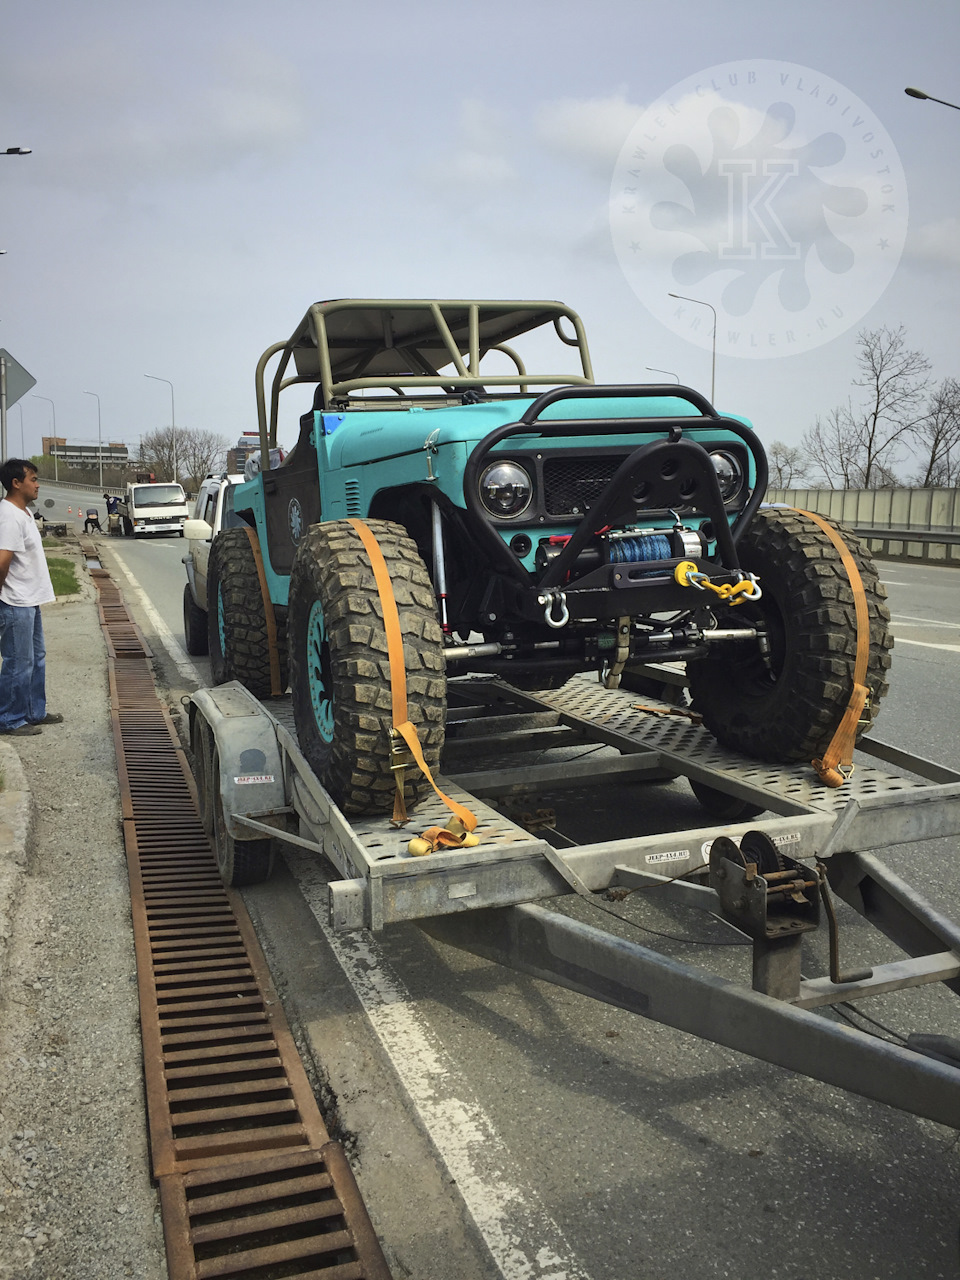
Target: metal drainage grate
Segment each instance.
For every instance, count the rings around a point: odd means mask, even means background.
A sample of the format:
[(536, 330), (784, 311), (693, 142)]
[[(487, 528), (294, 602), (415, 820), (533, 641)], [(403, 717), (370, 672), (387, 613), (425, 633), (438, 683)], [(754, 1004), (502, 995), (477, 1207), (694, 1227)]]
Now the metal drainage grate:
[(195, 785), (170, 716), (157, 698), (147, 658), (151, 657), (114, 584), (101, 569), (92, 574), (100, 592), (100, 614), (109, 654), (109, 676), (136, 949), (149, 1128), (154, 1175), (159, 1179), (170, 1278), (243, 1277), (252, 1280), (321, 1276), (328, 1280), (389, 1280), (390, 1274), (341, 1146), (330, 1141), (245, 907), (237, 894), (223, 887), (197, 808)]

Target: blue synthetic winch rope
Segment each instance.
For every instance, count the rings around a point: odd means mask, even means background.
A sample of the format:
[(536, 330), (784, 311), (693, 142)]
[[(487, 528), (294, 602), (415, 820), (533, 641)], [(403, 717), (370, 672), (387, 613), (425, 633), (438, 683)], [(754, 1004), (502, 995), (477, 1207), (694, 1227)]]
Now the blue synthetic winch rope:
[(626, 538), (610, 539), (610, 563), (636, 563), (670, 559), (672, 552), (669, 536), (664, 534), (654, 534)]

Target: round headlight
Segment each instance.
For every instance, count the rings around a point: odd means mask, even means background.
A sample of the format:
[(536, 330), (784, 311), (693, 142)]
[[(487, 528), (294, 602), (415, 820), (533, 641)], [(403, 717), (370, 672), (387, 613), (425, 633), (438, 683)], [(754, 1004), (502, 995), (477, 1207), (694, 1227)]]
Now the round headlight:
[(742, 466), (734, 454), (724, 451), (715, 451), (710, 454), (711, 460), (715, 469), (720, 490), (724, 502), (730, 501), (740, 490), (744, 478)]
[(486, 467), (481, 476), (479, 486), (481, 501), (490, 514), (503, 518), (514, 518), (523, 513), (530, 504), (532, 493), (532, 483), (528, 472), (517, 463), (505, 461), (492, 463)]

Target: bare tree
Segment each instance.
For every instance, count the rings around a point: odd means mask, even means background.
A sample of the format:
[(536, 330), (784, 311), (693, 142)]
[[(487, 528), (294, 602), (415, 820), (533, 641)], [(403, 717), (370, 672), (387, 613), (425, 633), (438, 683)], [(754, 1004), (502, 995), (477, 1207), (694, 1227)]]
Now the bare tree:
[(954, 378), (947, 378), (932, 391), (927, 402), (925, 415), (916, 428), (914, 437), (922, 468), (911, 480), (919, 487), (955, 487), (960, 481), (960, 382)]
[(841, 406), (833, 409), (823, 418), (818, 417), (813, 428), (804, 434), (801, 447), (804, 459), (804, 470), (810, 479), (825, 484), (829, 489), (860, 488), (860, 470), (853, 465), (856, 449), (855, 431), (849, 406)]
[(223, 468), (228, 441), (224, 437), (208, 430), (177, 428), (175, 438), (172, 427), (165, 427), (143, 435), (141, 442), (141, 462), (154, 472), (159, 481), (174, 477), (174, 444), (176, 448), (176, 461), (177, 477), (189, 491), (195, 491), (208, 473)]
[(803, 437), (803, 448), (813, 467), (832, 487), (872, 489), (897, 484), (894, 469), (900, 460), (900, 450), (916, 432), (925, 416), (924, 397), (928, 389), (929, 360), (920, 352), (907, 347), (903, 326), (894, 331), (886, 327), (859, 332), (857, 364), (860, 373), (852, 385), (862, 390), (861, 403), (837, 407)]
[(789, 489), (804, 480), (804, 454), (802, 448), (789, 446), (783, 442), (774, 440), (767, 451), (770, 474), (770, 487), (777, 489)]

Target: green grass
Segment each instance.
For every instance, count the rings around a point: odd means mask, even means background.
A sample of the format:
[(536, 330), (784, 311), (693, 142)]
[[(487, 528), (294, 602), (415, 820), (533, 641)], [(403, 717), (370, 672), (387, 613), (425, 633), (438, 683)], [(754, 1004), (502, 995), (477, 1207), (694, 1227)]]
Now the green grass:
[(79, 583), (75, 571), (73, 563), (67, 559), (48, 555), (47, 562), (56, 596), (73, 595), (79, 593)]

